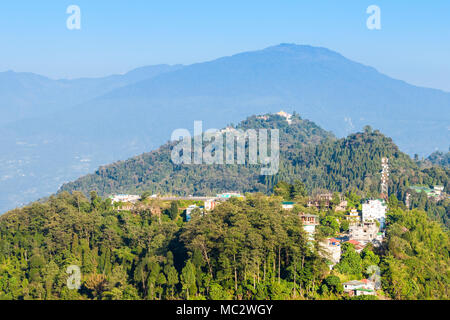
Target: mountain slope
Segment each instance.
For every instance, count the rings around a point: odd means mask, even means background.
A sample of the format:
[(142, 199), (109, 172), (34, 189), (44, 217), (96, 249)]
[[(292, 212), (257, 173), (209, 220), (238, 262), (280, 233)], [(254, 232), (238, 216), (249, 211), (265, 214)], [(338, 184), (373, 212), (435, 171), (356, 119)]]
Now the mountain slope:
[(146, 191), (184, 195), (209, 195), (224, 191), (237, 190), (241, 192), (270, 192), (279, 179), (290, 182), (298, 179), (304, 182), (310, 190), (319, 188), (337, 191), (359, 189), (369, 194), (378, 195), (382, 157), (388, 157), (390, 162), (390, 192), (403, 198), (408, 183), (422, 183), (426, 181), (448, 185), (448, 172), (442, 176), (435, 176), (422, 172), (409, 156), (401, 152), (391, 139), (369, 128), (363, 133), (352, 134), (346, 138), (337, 140), (315, 124), (296, 115), (290, 124), (283, 118), (277, 115), (266, 115), (267, 120), (253, 115), (235, 127), (243, 130), (259, 128), (278, 128), (280, 132), (280, 170), (276, 176), (261, 176), (258, 165), (175, 165), (171, 160), (170, 155), (173, 144), (169, 143), (154, 151), (123, 161), (99, 168), (96, 172), (64, 185), (59, 191), (81, 191), (87, 194), (93, 190), (104, 196), (114, 193), (140, 193)]
[[(170, 192), (183, 195), (190, 194), (209, 194), (226, 190), (263, 191), (267, 191), (268, 187), (260, 176), (260, 165), (252, 165), (175, 165), (171, 160), (171, 151), (175, 143), (167, 143), (156, 150), (127, 160), (118, 162), (111, 165), (101, 167), (95, 174), (80, 178), (74, 182), (66, 184), (60, 189), (67, 191), (79, 190), (87, 193), (93, 189), (101, 195), (107, 195), (118, 192), (135, 192), (147, 190), (154, 192)], [(294, 115), (290, 126), (284, 118), (277, 115), (266, 115), (267, 120), (254, 116), (240, 123), (236, 128), (244, 130), (250, 129), (275, 128), (280, 129), (280, 149), (281, 155), (289, 153), (294, 148), (301, 149), (328, 139), (334, 140), (334, 136), (322, 129), (312, 122), (301, 119), (298, 115)]]
[[(436, 90), (415, 87), (381, 74), (374, 69), (349, 60), (337, 53), (324, 48), (284, 44), (258, 51), (242, 53), (208, 62), (195, 64), (117, 89), (87, 102), (49, 116), (18, 122), (0, 130), (0, 147), (9, 153), (0, 156), (0, 177), (5, 184), (0, 189), (1, 197), (12, 197), (19, 193), (28, 195), (23, 199), (30, 200), (50, 193), (63, 183), (93, 170), (100, 165), (127, 158), (155, 148), (167, 141), (174, 129), (181, 128), (192, 128), (193, 120), (203, 120), (205, 128), (220, 128), (251, 115), (277, 111), (281, 108), (296, 111), (339, 136), (344, 136), (368, 124), (390, 136), (408, 154), (429, 154), (437, 148), (448, 150), (450, 114), (450, 94)], [(7, 203), (11, 207), (9, 200), (0, 199), (0, 203)]]

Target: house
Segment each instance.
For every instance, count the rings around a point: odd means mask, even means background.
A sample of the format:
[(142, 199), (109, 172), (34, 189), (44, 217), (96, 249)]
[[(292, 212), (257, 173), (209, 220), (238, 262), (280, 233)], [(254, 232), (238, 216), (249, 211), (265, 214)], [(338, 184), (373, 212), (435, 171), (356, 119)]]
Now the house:
[(444, 190), (444, 186), (441, 186), (437, 185), (433, 187), (433, 189), (434, 193), (435, 193), (440, 196)]
[(355, 249), (355, 251), (359, 253), (364, 249), (364, 245), (358, 241), (354, 240), (350, 240), (345, 243), (350, 243), (354, 245)]
[(340, 212), (345, 211), (347, 208), (348, 203), (347, 200), (344, 199), (344, 200), (341, 199), (340, 203), (336, 206), (335, 211)]
[(376, 224), (376, 222), (360, 222), (362, 223), (352, 224), (349, 227), (349, 239), (357, 241), (364, 245), (376, 239), (379, 231), (379, 229)]
[(425, 192), (428, 198), (433, 200), (435, 201), (439, 201), (445, 198), (444, 187), (444, 186), (437, 185), (432, 188), (431, 188), (424, 186), (411, 186), (410, 189), (411, 190), (415, 191), (417, 193)]
[(353, 208), (354, 209), (351, 209), (348, 215), (345, 215), (346, 220), (347, 220), (351, 222), (359, 222), (360, 220), (360, 218), (359, 213), (357, 209)]
[(328, 238), (330, 239), (326, 239), (320, 243), (320, 245), (323, 250), (325, 260), (326, 259), (330, 262), (329, 266), (331, 270), (332, 269), (334, 265), (338, 263), (340, 261), (341, 253), (341, 247), (340, 240), (333, 238)]
[(216, 198), (223, 199), (229, 199), (235, 197), (240, 198), (243, 196), (239, 193), (235, 192), (229, 192), (227, 193), (218, 194), (217, 193)]
[(282, 202), (282, 207), (283, 209), (288, 210), (293, 209), (293, 208), (295, 204), (294, 202)]
[[(309, 207), (315, 207), (318, 209), (325, 207), (326, 208), (331, 208), (331, 206), (333, 198), (333, 194), (331, 193), (321, 193), (323, 194), (318, 194), (308, 200), (307, 205)], [(345, 211), (347, 207), (348, 203), (343, 196), (340, 196), (340, 203), (336, 206), (335, 210), (338, 211)]]
[(315, 207), (318, 209), (321, 207), (329, 207), (332, 199), (333, 195), (332, 193), (324, 193), (322, 194), (318, 194), (311, 198), (309, 200), (307, 204), (308, 207)]
[(280, 116), (285, 118), (289, 125), (290, 123), (291, 125), (292, 119), (292, 115), (288, 113), (283, 111), (284, 110), (282, 110), (277, 113), (276, 114)]
[(135, 203), (141, 199), (142, 198), (138, 195), (133, 195), (121, 194), (117, 194), (119, 195), (115, 195), (108, 197), (111, 199), (112, 203), (120, 202), (127, 203)]
[(375, 247), (379, 247), (381, 246), (383, 241), (385, 237), (385, 233), (383, 232), (378, 232), (375, 239), (372, 242)]
[(362, 221), (365, 222), (374, 221), (378, 221), (380, 224), (380, 229), (384, 229), (385, 225), (386, 215), (387, 209), (387, 205), (384, 199), (376, 199), (374, 200), (370, 200), (365, 203), (363, 203), (362, 208)]
[(196, 205), (191, 205), (187, 208), (186, 209), (186, 220), (187, 222), (191, 220), (191, 215), (192, 211), (194, 211), (196, 209), (200, 209), (200, 210), (203, 208)]
[(215, 206), (216, 208), (216, 203), (215, 199), (209, 199), (205, 201), (204, 202), (204, 207), (205, 211), (209, 211), (214, 210)]
[(350, 295), (350, 296), (369, 295), (374, 295), (376, 294), (375, 289), (375, 284), (371, 281), (368, 279), (364, 279), (360, 280), (354, 280), (343, 283), (344, 291), (346, 293)]
[(306, 214), (302, 213), (301, 212), (300, 217), (302, 221), (304, 230), (305, 230), (309, 237), (309, 241), (314, 239), (315, 227), (320, 224), (319, 223), (319, 217), (316, 215)]

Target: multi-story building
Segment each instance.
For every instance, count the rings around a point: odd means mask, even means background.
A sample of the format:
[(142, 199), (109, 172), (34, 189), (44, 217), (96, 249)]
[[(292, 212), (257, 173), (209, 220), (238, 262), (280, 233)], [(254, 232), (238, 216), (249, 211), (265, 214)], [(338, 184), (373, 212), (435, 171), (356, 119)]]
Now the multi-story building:
[(319, 223), (319, 217), (316, 215), (306, 214), (302, 213), (300, 215), (303, 225), (304, 230), (305, 230), (308, 235), (309, 240), (314, 240), (315, 227), (320, 224)]
[(351, 224), (349, 227), (349, 236), (350, 240), (358, 241), (359, 242), (363, 245), (373, 241), (377, 238), (379, 229), (376, 224), (376, 222), (370, 221), (368, 222), (363, 222), (355, 224)]
[(205, 211), (209, 211), (214, 210), (215, 206), (216, 208), (216, 203), (215, 199), (209, 199), (205, 201), (204, 202), (204, 207)]
[(349, 214), (345, 216), (346, 220), (348, 220), (352, 223), (355, 223), (360, 222), (361, 219), (360, 218), (359, 213), (357, 209), (354, 208), (350, 210)]
[[(307, 205), (309, 207), (316, 207), (317, 209), (324, 208), (331, 208), (332, 198), (333, 200), (333, 194), (331, 193), (325, 193), (321, 194), (318, 194), (308, 200)], [(337, 203), (335, 210), (338, 211), (345, 211), (347, 207), (348, 203), (347, 202), (343, 196), (340, 196), (340, 201), (338, 205)]]
[(376, 199), (374, 200), (370, 200), (365, 203), (363, 203), (362, 208), (362, 222), (378, 221), (380, 224), (380, 229), (384, 229), (385, 225), (387, 206), (385, 200), (381, 199)]
[(326, 239), (320, 243), (321, 248), (322, 247), (324, 255), (324, 258), (328, 260), (330, 269), (332, 269), (334, 265), (338, 263), (340, 261), (341, 253), (341, 247), (340, 240), (333, 238), (328, 238), (330, 239)]

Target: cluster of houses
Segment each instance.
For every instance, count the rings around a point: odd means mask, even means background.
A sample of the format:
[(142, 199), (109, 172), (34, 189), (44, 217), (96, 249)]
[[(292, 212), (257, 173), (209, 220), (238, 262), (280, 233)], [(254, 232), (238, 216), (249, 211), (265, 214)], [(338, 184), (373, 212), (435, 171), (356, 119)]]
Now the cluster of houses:
[(444, 192), (444, 186), (440, 185), (436, 185), (431, 187), (423, 186), (411, 186), (406, 194), (406, 199), (405, 203), (408, 208), (410, 207), (410, 199), (412, 192), (416, 193), (420, 193), (424, 192), (427, 196), (427, 198), (431, 199), (437, 202), (438, 201), (445, 199), (448, 195)]
[[(351, 208), (345, 216), (349, 223), (349, 228), (348, 233), (338, 238), (329, 238), (321, 241), (319, 244), (322, 253), (327, 260), (331, 269), (341, 260), (341, 246), (343, 242), (351, 243), (359, 254), (367, 244), (371, 243), (375, 246), (380, 246), (383, 240), (386, 221), (387, 205), (385, 199), (370, 199), (362, 204), (362, 209), (360, 213), (356, 208)], [(352, 296), (367, 295), (375, 295), (376, 292), (375, 283), (367, 279), (355, 280), (344, 283), (344, 292)], [(304, 228), (311, 240), (313, 240), (316, 226), (319, 225), (319, 217), (315, 215), (300, 213), (303, 222)], [(333, 195), (330, 193), (318, 195), (308, 201), (308, 207), (315, 207), (319, 209), (326, 207), (330, 208)], [(341, 196), (339, 205), (335, 206), (335, 211), (347, 211), (347, 201)], [(287, 201), (282, 203), (282, 208), (286, 210), (291, 210), (296, 203)]]
[[(353, 244), (357, 252), (361, 252), (368, 243), (372, 243), (376, 246), (380, 245), (383, 239), (386, 217), (387, 205), (384, 199), (371, 199), (362, 204), (362, 209), (361, 213), (355, 208), (350, 209), (348, 213), (344, 216), (349, 222), (349, 229), (347, 234), (339, 238), (331, 238), (323, 240), (319, 243), (331, 269), (340, 261), (341, 255), (341, 243), (346, 242)], [(237, 192), (222, 193), (210, 198), (204, 197), (195, 198), (195, 200), (203, 200), (203, 206), (194, 204), (187, 207), (185, 211), (186, 217), (186, 221), (190, 221), (192, 212), (197, 209), (203, 214), (215, 209), (217, 205), (232, 198), (242, 198), (243, 196)], [(362, 280), (355, 280), (344, 283), (344, 291), (350, 295), (371, 295), (375, 294), (375, 285), (371, 280), (364, 279)], [(309, 241), (313, 241), (316, 228), (319, 224), (319, 216), (311, 214), (301, 213), (299, 215), (303, 223), (304, 229), (308, 235)], [(141, 200), (141, 196), (136, 195), (117, 194), (110, 197), (112, 203), (122, 203), (122, 209), (128, 210)], [(325, 207), (331, 207), (333, 196), (331, 193), (327, 193), (317, 195), (308, 201), (307, 206), (321, 209)], [(347, 201), (341, 196), (339, 204), (334, 207), (336, 211), (347, 211)], [(294, 208), (295, 202), (289, 201), (284, 201), (281, 205), (283, 209), (290, 210)], [(180, 199), (185, 200), (185, 197), (178, 198), (174, 197), (170, 200)], [(188, 199), (194, 199), (189, 196)]]
[(118, 202), (127, 203), (135, 203), (141, 200), (141, 196), (137, 195), (119, 194), (115, 195), (113, 195), (108, 198), (110, 198), (112, 203), (120, 203)]
[[(321, 194), (318, 194), (308, 200), (307, 205), (309, 207), (314, 207), (318, 209), (325, 208), (331, 208), (332, 206), (333, 194), (331, 193), (325, 193)], [(340, 200), (339, 204), (336, 205), (335, 210), (335, 211), (340, 212), (346, 211), (348, 203), (346, 199), (341, 194), (339, 200)]]
[(202, 214), (204, 214), (215, 209), (215, 208), (220, 202), (228, 200), (232, 198), (243, 198), (243, 197), (240, 193), (236, 192), (227, 192), (229, 193), (225, 193), (217, 194), (215, 198), (212, 198), (204, 200), (204, 205), (202, 206), (195, 205), (191, 205), (187, 207), (185, 212), (186, 214), (186, 221), (190, 221), (192, 212), (196, 209), (199, 209)]
[[(363, 247), (370, 242), (376, 246), (380, 244), (383, 238), (383, 233), (385, 226), (387, 207), (387, 205), (384, 199), (372, 199), (362, 204), (362, 209), (361, 216), (357, 209), (352, 208), (345, 217), (350, 222), (348, 236), (347, 235), (348, 241), (353, 241), (359, 246)], [(302, 213), (300, 215), (304, 224), (304, 227), (308, 234), (314, 235), (315, 228), (319, 223), (319, 219), (317, 215), (306, 214)], [(319, 206), (317, 207), (329, 206), (332, 198), (332, 194), (321, 194), (308, 201), (308, 206)], [(282, 208), (286, 210), (290, 210), (294, 208), (295, 203), (290, 201), (282, 202)], [(345, 199), (341, 198), (340, 206), (337, 206), (336, 211), (346, 210), (347, 202)]]
[[(186, 208), (186, 220), (190, 222), (192, 211), (197, 208), (201, 210), (201, 212), (207, 212), (212, 210), (216, 207), (218, 203), (228, 200), (232, 198), (244, 198), (241, 194), (237, 192), (229, 192), (225, 193), (217, 194), (216, 197), (191, 197), (193, 196), (185, 197), (161, 197), (155, 194), (150, 197), (151, 198), (160, 199), (164, 201), (191, 200), (196, 201), (196, 200), (205, 202), (203, 206), (191, 205)], [(140, 206), (136, 204), (142, 199), (140, 195), (117, 194), (109, 197), (112, 203), (120, 204), (116, 209), (120, 211), (127, 210), (132, 210)]]
[[(384, 199), (372, 199), (362, 204), (362, 209), (361, 216), (355, 208), (351, 209), (345, 217), (350, 222), (348, 232), (342, 239), (353, 244), (357, 252), (361, 252), (367, 244), (372, 243), (375, 247), (380, 246), (383, 241), (387, 209), (387, 205)], [(338, 251), (338, 246), (329, 244), (330, 250)]]

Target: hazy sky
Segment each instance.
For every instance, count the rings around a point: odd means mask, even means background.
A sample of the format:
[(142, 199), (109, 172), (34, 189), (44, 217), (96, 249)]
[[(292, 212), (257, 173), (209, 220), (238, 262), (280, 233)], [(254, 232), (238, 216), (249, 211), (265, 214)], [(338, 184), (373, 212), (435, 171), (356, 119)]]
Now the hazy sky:
[[(164, 63), (174, 64), (178, 63), (187, 64), (209, 60), (243, 51), (254, 50), (285, 42), (323, 46), (336, 51), (351, 59), (374, 67), (390, 76), (418, 85), (437, 88), (450, 91), (450, 0), (419, 1), (415, 0), (390, 0), (300, 1), (206, 0), (202, 1), (102, 0), (42, 0), (38, 1), (13, 0), (0, 2), (0, 71), (8, 70), (34, 72), (54, 78), (65, 78), (101, 76), (114, 73), (122, 73), (139, 66)], [(69, 5), (78, 5), (81, 9), (81, 30), (68, 30), (66, 26), (67, 15), (66, 10)], [(369, 5), (378, 5), (381, 9), (381, 30), (368, 30), (366, 26), (367, 15), (366, 10)]]

